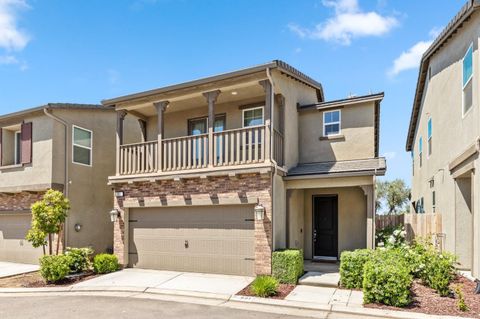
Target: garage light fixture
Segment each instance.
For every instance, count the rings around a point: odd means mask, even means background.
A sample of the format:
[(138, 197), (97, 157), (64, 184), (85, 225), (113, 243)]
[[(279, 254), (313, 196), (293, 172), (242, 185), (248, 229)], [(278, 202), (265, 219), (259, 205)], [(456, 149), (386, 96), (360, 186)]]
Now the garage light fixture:
[(258, 204), (257, 204), (254, 209), (255, 213), (255, 220), (260, 221), (264, 221), (265, 209), (262, 205)]
[(110, 218), (112, 223), (115, 223), (116, 222), (118, 217), (119, 217), (120, 213), (117, 209), (114, 209), (109, 212)]

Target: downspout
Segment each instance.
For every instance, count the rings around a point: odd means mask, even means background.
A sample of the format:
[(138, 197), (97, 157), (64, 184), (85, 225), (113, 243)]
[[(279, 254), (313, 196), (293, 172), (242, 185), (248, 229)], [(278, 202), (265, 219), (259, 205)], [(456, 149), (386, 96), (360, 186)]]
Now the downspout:
[[(68, 162), (68, 128), (69, 126), (67, 122), (59, 117), (53, 114), (51, 110), (47, 108), (43, 109), (45, 115), (51, 118), (55, 121), (63, 125), (64, 127), (64, 137), (65, 135), (64, 144), (64, 189), (63, 193), (67, 199), (69, 196), (69, 185)], [(63, 229), (63, 240), (65, 247), (66, 245), (68, 227), (64, 226)], [(65, 225), (69, 225), (67, 224), (68, 216), (65, 221)]]
[(271, 85), (270, 96), (271, 105), (270, 106), (270, 152), (269, 156), (274, 165), (273, 166), (274, 170), (272, 176), (272, 198), (271, 202), (272, 212), (272, 251), (274, 251), (275, 241), (275, 227), (274, 220), (275, 202), (274, 198), (275, 194), (275, 184), (274, 179), (277, 172), (277, 163), (273, 157), (273, 144), (274, 146), (273, 139), (274, 133), (273, 129), (274, 125), (274, 82), (270, 72), (270, 68), (266, 68), (266, 75)]

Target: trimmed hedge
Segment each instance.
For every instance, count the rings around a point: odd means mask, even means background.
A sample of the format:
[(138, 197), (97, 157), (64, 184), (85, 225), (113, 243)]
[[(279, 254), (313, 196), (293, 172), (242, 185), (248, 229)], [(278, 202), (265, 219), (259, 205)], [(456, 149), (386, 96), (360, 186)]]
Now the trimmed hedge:
[(274, 278), (278, 279), (280, 283), (289, 284), (296, 284), (298, 280), (304, 273), (304, 269), (303, 250), (290, 249), (286, 250), (277, 251), (273, 252), (272, 257), (272, 274)]
[(102, 274), (118, 271), (119, 267), (118, 259), (115, 255), (111, 254), (99, 254), (94, 257), (93, 267), (95, 272), (95, 273)]
[(364, 299), (364, 303), (379, 303), (399, 307), (405, 307), (411, 303), (410, 287), (413, 281), (413, 277), (410, 272), (410, 268), (407, 266), (406, 262), (398, 258), (398, 252), (393, 250), (391, 251), (377, 251), (373, 258), (366, 263), (364, 269), (363, 287)]
[(51, 283), (60, 281), (64, 279), (70, 272), (70, 267), (72, 260), (70, 256), (64, 255), (48, 255), (40, 258), (40, 274), (47, 282)]
[(91, 262), (90, 257), (93, 253), (93, 250), (90, 248), (76, 248), (66, 247), (65, 255), (69, 256), (71, 260), (70, 267), (71, 273), (77, 273), (86, 271), (91, 269)]
[(425, 270), (423, 273), (422, 280), (430, 287), (438, 292), (442, 296), (448, 296), (450, 293), (450, 282), (454, 279), (455, 275), (455, 270), (454, 265), (456, 258), (451, 254), (445, 252), (443, 253), (437, 253), (433, 251), (429, 251), (427, 261), (425, 265)]
[(374, 253), (374, 251), (370, 249), (358, 249), (354, 251), (345, 251), (341, 253), (340, 262), (340, 284), (344, 287), (350, 289), (358, 289), (362, 288), (363, 282), (364, 267), (367, 261), (371, 259)]

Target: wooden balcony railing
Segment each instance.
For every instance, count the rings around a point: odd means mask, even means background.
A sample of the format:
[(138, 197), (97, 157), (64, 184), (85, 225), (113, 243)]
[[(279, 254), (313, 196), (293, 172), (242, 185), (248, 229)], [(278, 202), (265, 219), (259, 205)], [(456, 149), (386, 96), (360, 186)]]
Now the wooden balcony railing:
[[(266, 125), (248, 127), (218, 132), (213, 132), (213, 162), (209, 164), (209, 139), (208, 134), (162, 139), (161, 162), (158, 157), (158, 141), (124, 145), (120, 146), (119, 175), (130, 175), (156, 172), (160, 171), (164, 172), (228, 166), (245, 165), (264, 162), (269, 156), (266, 152)], [(283, 135), (274, 129), (273, 136), (273, 156), (278, 165), (283, 165)], [(159, 163), (161, 167), (158, 169)]]

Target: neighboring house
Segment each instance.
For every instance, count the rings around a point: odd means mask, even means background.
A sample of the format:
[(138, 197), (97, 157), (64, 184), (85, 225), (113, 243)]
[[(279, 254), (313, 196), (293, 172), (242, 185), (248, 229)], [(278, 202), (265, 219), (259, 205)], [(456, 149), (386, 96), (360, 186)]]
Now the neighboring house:
[(110, 188), (107, 184), (107, 176), (114, 174), (115, 128), (116, 117), (113, 109), (97, 105), (69, 104), (50, 104), (0, 116), (0, 148), (1, 152), (0, 179), (0, 261), (37, 263), (43, 249), (35, 249), (24, 239), (31, 223), (30, 205), (40, 199), (46, 190), (50, 188), (63, 191), (70, 200), (71, 206), (63, 234), (65, 246), (85, 247), (90, 245), (97, 252), (111, 251), (113, 230), (108, 212), (113, 204)]
[[(237, 71), (103, 101), (104, 106), (115, 106), (118, 120), (117, 129), (116, 174), (108, 178), (115, 192), (115, 210), (111, 211), (114, 222), (114, 251), (125, 266), (183, 271), (249, 275), (270, 273), (272, 251), (287, 248), (302, 248), (306, 259), (337, 260), (341, 251), (374, 246), (375, 176), (385, 174), (385, 160), (378, 157), (380, 103), (384, 93), (325, 103), (322, 85), (280, 60)], [(139, 119), (136, 132), (122, 128), (125, 118)], [(122, 135), (129, 133), (128, 142)]]
[(479, 197), (480, 185), (479, 174), (475, 171), (479, 166), (480, 113), (479, 108), (480, 97), (479, 92), (479, 64), (480, 58), (478, 51), (480, 32), (480, 1), (469, 1), (443, 31), (424, 54), (421, 63), (406, 146), (407, 151), (411, 152), (413, 162), (412, 193), (411, 199), (414, 212), (442, 214), (442, 235), (444, 248), (456, 254), (463, 269), (471, 270), (476, 278), (480, 278), (480, 224)]

